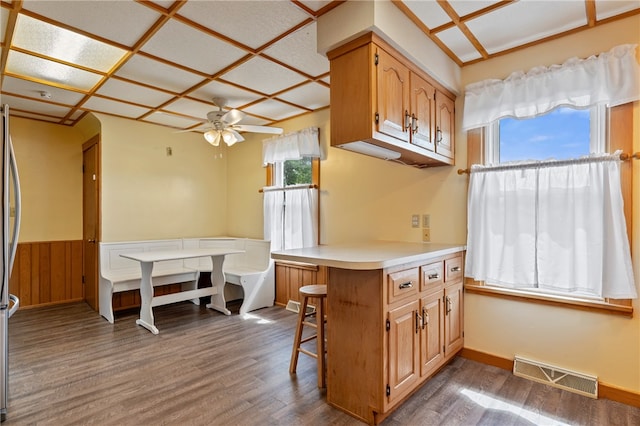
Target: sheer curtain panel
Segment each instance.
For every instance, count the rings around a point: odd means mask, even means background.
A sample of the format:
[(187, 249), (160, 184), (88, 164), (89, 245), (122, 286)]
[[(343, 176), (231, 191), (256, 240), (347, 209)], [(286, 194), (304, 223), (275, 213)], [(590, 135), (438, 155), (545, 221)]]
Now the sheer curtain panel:
[(619, 153), (612, 155), (595, 155), (572, 161), (552, 161), (502, 166), (472, 166), (468, 203), (468, 227), (466, 275), (476, 280), (503, 287), (526, 289), (538, 289), (570, 295), (622, 299), (637, 297), (627, 236), (620, 182)]
[(635, 53), (637, 45), (628, 44), (615, 47), (609, 51), (585, 59), (571, 58), (561, 65), (543, 66), (536, 67), (527, 72), (517, 71), (504, 80), (491, 79), (471, 84), (466, 86), (462, 130), (466, 130), (488, 125), (500, 118), (509, 117), (523, 118), (536, 116), (550, 111), (559, 106), (572, 106), (578, 108), (585, 108), (604, 103), (609, 107), (640, 100), (640, 71)]

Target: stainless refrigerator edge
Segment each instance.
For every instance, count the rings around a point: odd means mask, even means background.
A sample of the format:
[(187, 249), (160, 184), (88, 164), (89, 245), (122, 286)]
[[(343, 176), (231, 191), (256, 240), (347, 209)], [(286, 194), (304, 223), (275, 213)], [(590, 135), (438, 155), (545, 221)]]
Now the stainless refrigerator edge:
[[(9, 281), (16, 251), (20, 224), (20, 194), (17, 167), (9, 130), (9, 105), (1, 105), (2, 118), (0, 129), (2, 133), (2, 207), (1, 211), (2, 217), (2, 243), (0, 247), (1, 260), (0, 265), (3, 273), (0, 296), (0, 387), (0, 409), (1, 421), (5, 420), (7, 415), (9, 370), (8, 359), (8, 333), (9, 319), (19, 306), (19, 300), (16, 296), (9, 294)], [(11, 207), (12, 202), (15, 208)]]

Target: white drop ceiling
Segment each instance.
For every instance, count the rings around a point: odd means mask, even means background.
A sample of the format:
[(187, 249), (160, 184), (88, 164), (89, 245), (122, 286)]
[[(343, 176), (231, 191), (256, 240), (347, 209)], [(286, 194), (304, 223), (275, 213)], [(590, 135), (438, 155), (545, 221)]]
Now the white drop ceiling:
[[(244, 1), (124, 1), (0, 0), (0, 40), (1, 102), (10, 104), (13, 115), (72, 126), (88, 112), (98, 112), (180, 129), (198, 128), (213, 108), (212, 97), (227, 98), (227, 108), (237, 108), (248, 114), (242, 124), (267, 125), (329, 106), (329, 60), (316, 51), (316, 22), (318, 17), (339, 6), (343, 1), (276, 0)], [(516, 49), (640, 13), (640, 1), (591, 0), (449, 1), (421, 0), (392, 0), (395, 5), (461, 67)]]

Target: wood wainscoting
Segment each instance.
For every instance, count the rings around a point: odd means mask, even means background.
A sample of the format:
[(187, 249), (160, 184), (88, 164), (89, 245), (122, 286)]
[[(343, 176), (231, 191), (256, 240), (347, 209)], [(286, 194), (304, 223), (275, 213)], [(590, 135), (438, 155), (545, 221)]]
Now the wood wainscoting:
[(81, 301), (84, 297), (82, 279), (83, 263), (82, 240), (34, 242), (19, 243), (10, 280), (10, 292), (20, 298), (20, 308)]
[(326, 280), (327, 274), (325, 266), (321, 266), (296, 262), (282, 261), (278, 261), (275, 265), (275, 283), (276, 289), (275, 304), (281, 306), (286, 306), (289, 300), (300, 302), (299, 297), (299, 288), (305, 285), (314, 284), (326, 284)]

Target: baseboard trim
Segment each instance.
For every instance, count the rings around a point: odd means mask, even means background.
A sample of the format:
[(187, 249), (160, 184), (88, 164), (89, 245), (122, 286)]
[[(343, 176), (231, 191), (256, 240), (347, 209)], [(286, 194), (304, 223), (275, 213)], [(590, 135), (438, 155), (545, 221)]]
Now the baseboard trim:
[[(632, 391), (598, 381), (598, 398), (607, 399), (640, 408), (640, 394)], [(511, 371), (513, 371), (513, 367), (514, 361), (502, 357), (467, 348), (463, 348), (459, 354), (462, 357), (474, 361)]]

